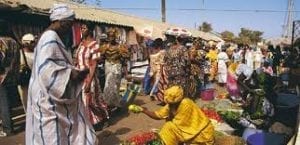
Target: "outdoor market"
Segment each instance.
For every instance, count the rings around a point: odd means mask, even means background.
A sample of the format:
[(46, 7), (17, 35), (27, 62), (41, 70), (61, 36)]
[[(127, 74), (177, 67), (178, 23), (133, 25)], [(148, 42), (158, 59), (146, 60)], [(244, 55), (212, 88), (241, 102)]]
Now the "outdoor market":
[(299, 123), (300, 119), (300, 20), (293, 20), (291, 37), (275, 39), (261, 39), (262, 33), (242, 28), (239, 37), (234, 40), (221, 34), (143, 18), (91, 5), (65, 0), (0, 0), (0, 144), (7, 145), (164, 145), (300, 145)]

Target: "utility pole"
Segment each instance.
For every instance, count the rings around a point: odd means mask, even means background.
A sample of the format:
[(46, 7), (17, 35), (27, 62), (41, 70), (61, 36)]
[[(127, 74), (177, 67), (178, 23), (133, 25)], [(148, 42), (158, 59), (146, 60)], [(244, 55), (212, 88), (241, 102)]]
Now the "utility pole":
[(162, 22), (165, 23), (166, 21), (166, 13), (165, 0), (161, 0), (161, 10), (162, 18)]
[(292, 35), (292, 30), (294, 18), (294, 0), (288, 0), (288, 5), (287, 12), (285, 18), (285, 24), (284, 24), (282, 37), (291, 39)]

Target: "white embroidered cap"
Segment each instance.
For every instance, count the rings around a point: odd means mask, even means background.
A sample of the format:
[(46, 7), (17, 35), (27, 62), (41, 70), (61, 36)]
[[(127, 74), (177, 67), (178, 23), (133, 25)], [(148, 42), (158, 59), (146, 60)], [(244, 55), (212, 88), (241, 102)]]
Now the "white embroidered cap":
[(50, 11), (50, 19), (51, 21), (62, 20), (74, 20), (75, 16), (75, 15), (74, 11), (69, 8), (68, 5), (64, 4), (54, 4), (53, 8)]
[(29, 33), (27, 34), (25, 34), (22, 38), (22, 44), (30, 43), (31, 42), (35, 40), (35, 38), (33, 34)]

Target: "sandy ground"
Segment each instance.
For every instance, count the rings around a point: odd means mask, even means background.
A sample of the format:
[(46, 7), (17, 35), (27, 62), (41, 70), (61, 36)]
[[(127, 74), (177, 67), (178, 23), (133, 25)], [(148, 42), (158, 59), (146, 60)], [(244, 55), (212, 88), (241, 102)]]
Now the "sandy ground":
[[(112, 117), (111, 125), (101, 131), (96, 132), (100, 142), (100, 144), (98, 145), (118, 145), (120, 141), (125, 139), (138, 133), (139, 132), (144, 131), (148, 131), (154, 128), (158, 128), (162, 125), (164, 121), (161, 121), (153, 120), (145, 115), (143, 114), (135, 114), (125, 111), (122, 112)], [(19, 117), (21, 118), (15, 119), (15, 122), (14, 127), (17, 132), (15, 135), (3, 138), (0, 138), (0, 145), (25, 145), (25, 115)], [(149, 97), (143, 96), (137, 96), (137, 97), (133, 103), (138, 104), (148, 108), (149, 109), (156, 109), (160, 107), (161, 106), (155, 105), (159, 102), (154, 101), (150, 101)]]

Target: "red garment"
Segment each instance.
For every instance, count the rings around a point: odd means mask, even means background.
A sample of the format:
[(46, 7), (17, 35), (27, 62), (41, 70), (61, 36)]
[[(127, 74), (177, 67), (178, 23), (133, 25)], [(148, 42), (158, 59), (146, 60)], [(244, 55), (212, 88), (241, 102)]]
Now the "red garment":
[(80, 23), (77, 23), (73, 24), (72, 30), (73, 34), (73, 46), (78, 46), (80, 44), (81, 40), (81, 27)]
[[(100, 122), (107, 117), (108, 114), (107, 109), (107, 105), (103, 100), (101, 91), (99, 81), (96, 75), (94, 75), (91, 84), (90, 89), (86, 94), (83, 90), (83, 92), (82, 96), (86, 111), (91, 122), (94, 125)], [(77, 68), (81, 70), (85, 69), (89, 69), (91, 66), (91, 61), (100, 58), (100, 55), (99, 46), (96, 41), (91, 41), (87, 46), (83, 45), (83, 43), (80, 44), (76, 53), (77, 61)], [(84, 82), (83, 89), (87, 84), (87, 80), (92, 76), (88, 75)]]

